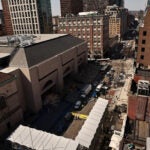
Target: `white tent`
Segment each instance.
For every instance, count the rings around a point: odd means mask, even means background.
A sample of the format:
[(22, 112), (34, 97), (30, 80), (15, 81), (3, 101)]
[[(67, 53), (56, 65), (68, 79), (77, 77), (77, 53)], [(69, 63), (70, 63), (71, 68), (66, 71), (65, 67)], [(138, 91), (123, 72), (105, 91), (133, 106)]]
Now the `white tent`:
[(97, 129), (100, 123), (106, 108), (108, 104), (108, 100), (107, 100), (100, 98), (99, 98), (92, 109), (88, 117), (78, 134), (75, 140), (76, 141), (80, 144), (86, 147), (87, 148), (89, 148), (94, 137)]
[(146, 140), (146, 150), (150, 150), (150, 138), (149, 136)]
[(62, 150), (76, 150), (78, 146), (78, 142), (59, 136), (55, 136), (57, 135), (52, 134), (39, 130), (38, 130), (24, 126), (20, 125), (7, 139), (9, 141), (13, 144), (18, 144), (21, 148), (21, 146), (33, 149), (40, 150), (44, 149), (51, 150), (49, 149)]

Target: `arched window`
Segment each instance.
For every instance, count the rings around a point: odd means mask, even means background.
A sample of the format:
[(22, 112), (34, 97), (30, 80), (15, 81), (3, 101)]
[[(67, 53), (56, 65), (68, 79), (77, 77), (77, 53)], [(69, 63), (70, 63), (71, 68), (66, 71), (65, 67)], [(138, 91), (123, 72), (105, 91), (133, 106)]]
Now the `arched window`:
[(0, 96), (0, 110), (4, 109), (6, 107), (6, 103), (5, 98), (4, 96)]
[(70, 67), (67, 67), (64, 71), (63, 73), (66, 74), (70, 69)]
[(53, 82), (52, 80), (48, 80), (43, 87), (43, 90), (51, 85)]

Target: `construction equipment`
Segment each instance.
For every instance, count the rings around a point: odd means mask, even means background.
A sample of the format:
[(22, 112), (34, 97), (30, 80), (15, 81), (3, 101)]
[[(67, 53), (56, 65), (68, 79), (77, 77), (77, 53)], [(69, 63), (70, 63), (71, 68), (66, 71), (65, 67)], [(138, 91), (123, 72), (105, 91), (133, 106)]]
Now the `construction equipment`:
[(82, 119), (86, 120), (88, 116), (86, 115), (73, 112), (71, 114), (77, 119)]

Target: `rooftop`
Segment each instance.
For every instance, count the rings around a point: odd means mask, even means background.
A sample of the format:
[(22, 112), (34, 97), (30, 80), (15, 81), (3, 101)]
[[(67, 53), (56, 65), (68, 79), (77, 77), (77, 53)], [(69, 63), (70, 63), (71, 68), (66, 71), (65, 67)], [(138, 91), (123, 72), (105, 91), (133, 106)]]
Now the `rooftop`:
[(81, 44), (85, 43), (85, 41), (81, 39), (74, 37), (70, 35), (64, 34), (41, 34), (37, 35), (20, 35), (16, 36), (4, 37), (0, 38), (0, 54), (2, 54), (3, 59), (4, 57), (9, 56), (10, 58), (9, 66), (14, 67), (30, 67), (38, 64), (45, 60), (63, 53), (68, 50), (72, 48)]
[(132, 96), (134, 95), (130, 96), (128, 102), (129, 100), (128, 107), (128, 116), (129, 118), (134, 120), (136, 119), (144, 121), (144, 120), (148, 120), (150, 117), (150, 99), (148, 97), (140, 96)]
[(0, 37), (0, 46), (7, 46), (5, 47), (9, 46), (12, 47), (18, 45), (21, 47), (24, 47), (35, 44), (49, 40), (50, 40), (62, 37), (68, 35), (66, 34), (33, 34), (29, 35), (20, 35), (4, 36)]
[(24, 146), (28, 148), (40, 150), (41, 149), (53, 149), (70, 150), (76, 150), (79, 144), (77, 144), (79, 143), (70, 139), (65, 138), (52, 134), (39, 130), (38, 130), (24, 126), (20, 125), (8, 138), (7, 140), (13, 143), (15, 143), (14, 145), (15, 147), (15, 144), (21, 145), (23, 148)]
[(15, 77), (9, 74), (0, 72), (0, 85), (6, 82), (7, 81), (8, 81), (14, 78)]

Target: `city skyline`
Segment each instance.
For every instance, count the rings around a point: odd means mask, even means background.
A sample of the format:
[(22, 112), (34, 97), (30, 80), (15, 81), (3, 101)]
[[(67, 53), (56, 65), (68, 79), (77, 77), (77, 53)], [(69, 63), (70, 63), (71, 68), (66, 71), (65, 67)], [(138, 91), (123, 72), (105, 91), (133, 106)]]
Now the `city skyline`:
[[(144, 10), (146, 6), (147, 0), (141, 0), (143, 1), (139, 0), (131, 0), (133, 1), (129, 0), (125, 0), (125, 8), (128, 8), (130, 10)], [(52, 14), (53, 16), (58, 15), (60, 15), (60, 0), (51, 0), (52, 10)]]
[[(133, 1), (129, 0), (125, 0), (125, 7), (129, 9), (130, 10), (144, 10), (146, 6), (147, 0), (141, 0), (143, 1), (139, 0), (131, 0)], [(61, 13), (60, 8), (60, 0), (51, 0), (52, 12), (52, 14), (53, 16), (60, 15), (60, 11)], [(1, 2), (0, 4), (0, 9), (2, 9)]]

